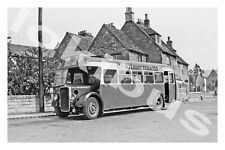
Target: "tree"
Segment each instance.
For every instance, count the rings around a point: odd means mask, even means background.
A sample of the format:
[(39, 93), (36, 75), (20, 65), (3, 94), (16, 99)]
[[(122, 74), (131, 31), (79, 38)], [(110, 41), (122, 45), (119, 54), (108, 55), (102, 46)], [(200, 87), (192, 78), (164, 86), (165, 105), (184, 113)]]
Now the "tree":
[(193, 85), (195, 85), (195, 91), (197, 91), (197, 87), (196, 86), (197, 86), (196, 81), (197, 78), (200, 74), (201, 78), (204, 72), (204, 70), (202, 70), (200, 66), (197, 64), (196, 63), (193, 69), (194, 70), (189, 70), (189, 74), (191, 71), (192, 74), (190, 78), (188, 79), (193, 81), (189, 83), (193, 83)]

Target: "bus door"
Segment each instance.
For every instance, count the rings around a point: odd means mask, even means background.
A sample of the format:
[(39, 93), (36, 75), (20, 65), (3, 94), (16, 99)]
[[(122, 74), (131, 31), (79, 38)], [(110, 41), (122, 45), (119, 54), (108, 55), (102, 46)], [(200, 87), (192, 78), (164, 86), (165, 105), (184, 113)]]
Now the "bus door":
[(169, 86), (170, 88), (169, 83), (169, 78), (168, 71), (164, 71), (164, 79), (165, 93), (165, 102), (168, 103), (171, 101), (169, 99), (170, 95), (170, 90)]
[(176, 99), (176, 88), (175, 85), (176, 87), (174, 74), (173, 72), (169, 72), (168, 74), (169, 80), (169, 102), (171, 102)]

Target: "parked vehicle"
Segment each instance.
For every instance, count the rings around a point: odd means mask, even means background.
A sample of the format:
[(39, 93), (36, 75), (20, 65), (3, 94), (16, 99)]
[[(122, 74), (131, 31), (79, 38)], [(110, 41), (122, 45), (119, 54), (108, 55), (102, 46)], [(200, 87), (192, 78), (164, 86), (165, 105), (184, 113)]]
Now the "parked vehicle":
[(103, 58), (95, 58), (86, 56), (82, 56), (82, 59), (76, 57), (72, 57), (63, 65), (56, 72), (52, 105), (55, 109), (56, 115), (60, 117), (66, 117), (70, 114), (76, 114), (83, 113), (86, 119), (94, 119), (104, 114), (104, 112), (119, 109), (143, 107), (150, 107), (155, 110), (158, 111), (165, 107), (165, 103), (169, 103), (176, 99), (176, 88), (174, 71), (171, 67), (166, 65), (142, 62), (135, 62), (120, 60), (114, 60)]

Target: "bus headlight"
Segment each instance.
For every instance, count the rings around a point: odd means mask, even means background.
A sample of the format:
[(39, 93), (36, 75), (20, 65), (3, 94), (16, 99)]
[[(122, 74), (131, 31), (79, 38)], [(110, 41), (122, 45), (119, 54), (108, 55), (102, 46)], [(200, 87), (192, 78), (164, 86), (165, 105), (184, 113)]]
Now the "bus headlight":
[(58, 98), (59, 97), (58, 94), (54, 94), (53, 96), (53, 100), (55, 100), (55, 102)]
[(73, 93), (71, 96), (71, 100), (75, 100), (75, 99), (77, 95)]
[(71, 100), (75, 100), (77, 96), (78, 92), (76, 89), (72, 94), (71, 96)]

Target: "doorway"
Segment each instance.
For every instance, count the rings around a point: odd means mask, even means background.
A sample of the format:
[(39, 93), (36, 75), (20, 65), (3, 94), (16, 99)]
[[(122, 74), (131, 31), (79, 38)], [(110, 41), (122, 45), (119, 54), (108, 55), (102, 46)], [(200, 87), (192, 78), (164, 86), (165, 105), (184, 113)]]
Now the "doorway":
[(168, 103), (169, 103), (169, 90), (170, 92), (169, 87), (169, 80), (168, 71), (165, 71), (164, 74), (164, 78), (165, 92), (165, 102)]

